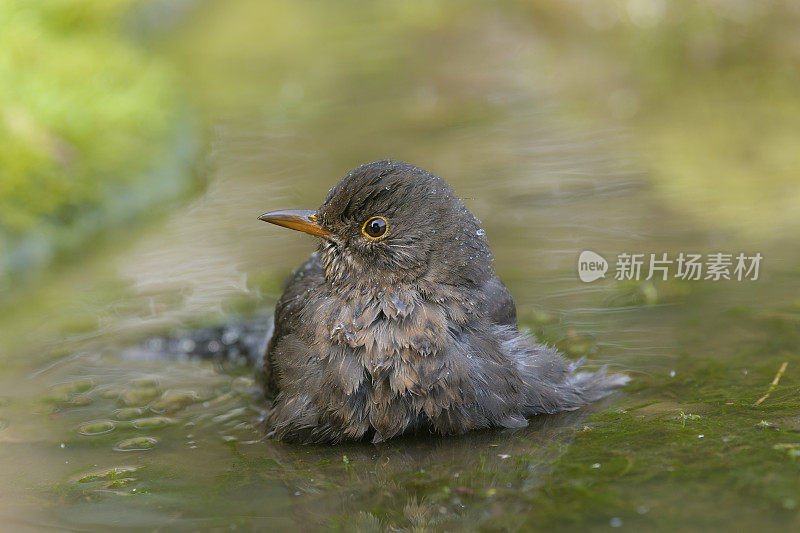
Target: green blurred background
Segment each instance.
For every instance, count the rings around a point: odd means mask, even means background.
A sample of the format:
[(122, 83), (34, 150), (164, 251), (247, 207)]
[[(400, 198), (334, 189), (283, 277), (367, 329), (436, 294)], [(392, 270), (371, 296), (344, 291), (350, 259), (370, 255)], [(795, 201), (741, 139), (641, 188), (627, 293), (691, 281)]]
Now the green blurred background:
[[(509, 2), (493, 7), (468, 2), (460, 6), (436, 1), (387, 2), (346, 4), (265, 2), (256, 4), (145, 0), (0, 2), (0, 110), (0, 272), (7, 290), (11, 279), (54, 260), (80, 256), (98, 233), (127, 223), (163, 202), (196, 191), (200, 179), (192, 175), (210, 125), (226, 113), (255, 113), (267, 120), (309, 121), (350, 103), (352, 113), (381, 113), (390, 124), (397, 114), (417, 114), (415, 126), (428, 131), (460, 104), (465, 87), (442, 88), (441, 101), (421, 105), (409, 79), (447, 76), (441, 72), (421, 72), (433, 63), (419, 58), (445, 40), (440, 35), (456, 32), (485, 12), (488, 26), (499, 16), (514, 18), (515, 30), (538, 40), (525, 69), (512, 73), (541, 90), (559, 94), (563, 113), (634, 129), (633, 143), (648, 177), (680, 211), (746, 232), (767, 232), (797, 221), (800, 101), (798, 90), (798, 7), (791, 1), (748, 2), (736, 0), (669, 2), (649, 0), (598, 2)], [(491, 76), (478, 61), (471, 84), (492, 84)], [(509, 52), (522, 45), (510, 36), (505, 44)]]

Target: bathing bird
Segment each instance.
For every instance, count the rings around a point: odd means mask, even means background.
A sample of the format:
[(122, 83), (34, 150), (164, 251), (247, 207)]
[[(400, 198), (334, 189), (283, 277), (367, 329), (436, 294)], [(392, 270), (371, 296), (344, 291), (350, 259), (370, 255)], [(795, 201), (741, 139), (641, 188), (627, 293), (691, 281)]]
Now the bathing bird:
[(628, 381), (627, 375), (606, 373), (605, 369), (589, 372), (517, 326), (516, 309), (511, 294), (493, 270), (493, 259), (483, 227), (442, 178), (410, 164), (385, 159), (357, 167), (332, 188), (317, 210), (279, 210), (260, 215), (260, 220), (313, 235), (319, 240), (319, 248), (290, 277), (274, 311), (274, 331), (266, 347), (260, 374), (270, 402), (265, 419), (268, 437), (306, 444), (366, 440), (377, 443), (405, 433), (419, 432), (452, 435), (483, 428), (521, 428), (531, 416), (572, 410), (605, 396)]

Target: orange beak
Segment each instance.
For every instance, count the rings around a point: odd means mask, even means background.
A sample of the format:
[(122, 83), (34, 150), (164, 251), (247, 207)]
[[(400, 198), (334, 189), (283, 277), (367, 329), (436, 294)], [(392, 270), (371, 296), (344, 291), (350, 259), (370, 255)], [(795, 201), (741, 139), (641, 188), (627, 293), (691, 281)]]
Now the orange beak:
[(280, 210), (267, 213), (258, 217), (260, 220), (291, 229), (301, 231), (315, 236), (326, 237), (333, 235), (333, 233), (319, 224), (314, 210)]

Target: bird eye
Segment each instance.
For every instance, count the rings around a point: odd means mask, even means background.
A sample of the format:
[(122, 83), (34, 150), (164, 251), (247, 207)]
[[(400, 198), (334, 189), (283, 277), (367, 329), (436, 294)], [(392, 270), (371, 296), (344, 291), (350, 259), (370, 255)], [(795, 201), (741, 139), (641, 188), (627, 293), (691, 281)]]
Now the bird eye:
[(378, 216), (369, 219), (365, 222), (362, 228), (362, 232), (369, 240), (376, 240), (381, 238), (386, 234), (388, 227), (388, 223), (385, 218)]

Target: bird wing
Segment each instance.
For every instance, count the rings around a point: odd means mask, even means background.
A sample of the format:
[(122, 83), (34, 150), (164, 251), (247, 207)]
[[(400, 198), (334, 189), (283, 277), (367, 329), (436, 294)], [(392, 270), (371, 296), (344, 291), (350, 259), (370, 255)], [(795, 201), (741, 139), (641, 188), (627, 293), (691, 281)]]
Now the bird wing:
[(502, 282), (497, 276), (492, 276), (484, 285), (481, 289), (481, 293), (480, 298), (483, 303), (486, 316), (490, 317), (491, 321), (498, 325), (507, 325), (516, 327), (517, 323), (516, 307), (513, 298), (508, 290)]
[(310, 288), (324, 282), (324, 276), (318, 254), (314, 253), (304, 264), (293, 272), (286, 281), (284, 293), (276, 304), (274, 316), (274, 332), (267, 346), (262, 367), (262, 379), (268, 394), (275, 396), (279, 391), (276, 374), (272, 355), (280, 339), (299, 328), (301, 313), (311, 293)]

